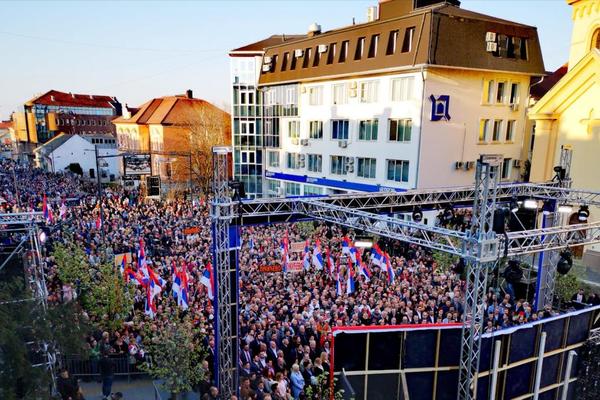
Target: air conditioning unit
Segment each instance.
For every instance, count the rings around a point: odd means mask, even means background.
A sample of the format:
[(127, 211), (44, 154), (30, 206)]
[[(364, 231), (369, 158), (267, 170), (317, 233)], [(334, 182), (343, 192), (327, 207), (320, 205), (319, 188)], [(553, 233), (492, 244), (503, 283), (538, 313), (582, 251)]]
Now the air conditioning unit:
[(295, 138), (292, 138), (291, 141), (292, 144), (295, 145), (299, 145), (299, 139)]
[(495, 42), (496, 40), (496, 33), (494, 32), (486, 32), (486, 42)]
[(262, 72), (270, 72), (271, 70), (271, 64), (266, 64), (262, 65)]
[(272, 61), (272, 57), (270, 56), (264, 56), (263, 59), (263, 63), (266, 64), (270, 64)]
[(517, 159), (516, 159), (514, 160), (513, 161), (513, 167), (516, 168), (521, 168), (521, 160)]
[(322, 44), (318, 45), (318, 52), (321, 53), (325, 53), (327, 51), (328, 47), (326, 44)]
[(338, 142), (338, 146), (341, 148), (347, 148), (348, 144), (349, 143), (345, 140), (342, 140)]
[(495, 42), (486, 42), (486, 51), (489, 52), (494, 52), (498, 51), (498, 44)]
[(470, 170), (474, 168), (475, 164), (475, 162), (473, 161), (469, 161), (464, 163), (465, 170)]
[(303, 56), (304, 50), (302, 49), (295, 49), (294, 54), (296, 58), (301, 57)]
[(309, 144), (309, 140), (307, 139), (301, 139), (300, 142), (301, 145), (304, 146), (308, 146)]
[(512, 111), (518, 111), (519, 107), (519, 104), (517, 103), (511, 103), (509, 106)]
[(462, 161), (456, 161), (455, 164), (455, 169), (458, 170), (463, 168), (464, 164)]

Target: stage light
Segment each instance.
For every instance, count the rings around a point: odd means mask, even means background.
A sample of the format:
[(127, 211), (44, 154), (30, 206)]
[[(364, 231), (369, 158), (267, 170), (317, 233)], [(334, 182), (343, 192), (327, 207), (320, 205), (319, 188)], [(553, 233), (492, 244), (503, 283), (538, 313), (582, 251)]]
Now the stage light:
[(523, 207), (527, 209), (537, 209), (538, 207), (538, 201), (533, 199), (528, 199), (523, 202)]
[(40, 243), (44, 244), (47, 239), (47, 236), (45, 232), (41, 230), (38, 236)]
[(510, 211), (514, 213), (518, 211), (519, 209), (519, 204), (516, 198), (513, 197), (511, 200), (510, 205)]
[(422, 221), (423, 217), (423, 213), (420, 207), (416, 206), (413, 208), (412, 217), (413, 221), (417, 222), (418, 223)]
[(371, 248), (373, 245), (373, 240), (371, 237), (365, 236), (359, 236), (355, 237), (354, 242), (355, 247), (360, 248)]
[(573, 209), (571, 205), (566, 204), (562, 204), (558, 206), (558, 212), (563, 213), (571, 213)]
[(587, 205), (581, 205), (579, 209), (577, 215), (578, 213), (578, 220), (581, 222), (587, 222), (590, 214), (589, 209)]
[(545, 200), (543, 203), (542, 211), (543, 215), (547, 215), (551, 214), (554, 210), (554, 206), (553, 201), (549, 200)]
[(568, 249), (561, 252), (559, 261), (557, 263), (557, 272), (558, 272), (563, 275), (567, 274), (569, 272), (573, 265), (573, 261), (571, 252)]

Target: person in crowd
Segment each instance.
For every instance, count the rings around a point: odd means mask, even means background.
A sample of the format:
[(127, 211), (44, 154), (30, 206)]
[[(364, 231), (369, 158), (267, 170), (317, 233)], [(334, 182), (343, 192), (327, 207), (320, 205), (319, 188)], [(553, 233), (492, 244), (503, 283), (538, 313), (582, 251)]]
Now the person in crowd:
[(59, 374), (57, 381), (57, 389), (62, 399), (63, 400), (79, 400), (83, 398), (81, 393), (77, 379), (74, 377), (70, 376), (68, 369), (62, 369)]
[(572, 301), (579, 303), (584, 304), (586, 303), (586, 299), (583, 288), (581, 288), (571, 297), (571, 301)]
[(300, 373), (300, 368), (298, 364), (294, 364), (292, 367), (292, 371), (290, 377), (292, 394), (295, 400), (299, 399), (300, 395), (303, 391), (305, 383), (304, 378), (301, 372)]
[(102, 382), (102, 393), (105, 399), (109, 399), (111, 394), (112, 387), (114, 376), (114, 361), (109, 357), (109, 353), (106, 349), (102, 355), (102, 357), (99, 364), (100, 374)]

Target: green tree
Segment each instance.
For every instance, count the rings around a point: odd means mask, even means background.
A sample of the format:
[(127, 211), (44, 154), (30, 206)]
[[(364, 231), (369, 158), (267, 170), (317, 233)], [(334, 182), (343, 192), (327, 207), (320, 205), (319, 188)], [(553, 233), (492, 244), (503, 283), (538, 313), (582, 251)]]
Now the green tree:
[[(307, 384), (304, 390), (307, 400), (322, 400), (326, 399), (328, 400), (332, 398), (331, 396), (332, 386), (329, 378), (329, 374), (326, 370), (326, 372), (318, 376), (317, 379), (316, 385)], [(340, 400), (344, 398), (344, 389), (339, 389), (333, 392), (333, 399)], [(335, 387), (337, 383), (337, 378), (334, 378), (333, 385)]]
[(201, 366), (205, 355), (204, 350), (195, 339), (201, 337), (199, 332), (187, 318), (182, 321), (170, 322), (159, 330), (154, 332), (154, 336), (146, 335), (148, 339), (145, 346), (150, 356), (149, 360), (141, 365), (140, 369), (149, 373), (152, 377), (163, 381), (162, 387), (172, 393), (172, 399), (177, 399), (180, 393), (189, 391), (203, 379), (205, 373)]
[(86, 287), (91, 283), (90, 265), (87, 257), (84, 251), (79, 247), (73, 244), (69, 244), (55, 243), (52, 255), (56, 263), (57, 267), (58, 276), (61, 282), (69, 284), (74, 286), (78, 285)]

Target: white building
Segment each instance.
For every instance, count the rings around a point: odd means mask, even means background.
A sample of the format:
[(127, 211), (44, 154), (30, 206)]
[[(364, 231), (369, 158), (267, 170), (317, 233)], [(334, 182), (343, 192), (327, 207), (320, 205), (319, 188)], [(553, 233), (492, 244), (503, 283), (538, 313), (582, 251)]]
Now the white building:
[[(48, 171), (59, 172), (70, 170), (74, 172), (80, 170), (84, 176), (90, 179), (97, 179), (97, 161), (100, 171), (101, 181), (106, 182), (112, 182), (118, 180), (121, 175), (122, 165), (122, 159), (118, 155), (116, 140), (112, 135), (74, 135), (62, 133), (34, 150), (36, 157), (37, 166)], [(98, 158), (96, 161), (96, 147)]]
[[(502, 178), (506, 180), (520, 180), (520, 159), (526, 118), (525, 109), (531, 77), (542, 75), (544, 71), (536, 28), (460, 9), (458, 1), (443, 2), (421, 1), (412, 2), (397, 0), (380, 3), (378, 17), (366, 23), (324, 32), (314, 23), (305, 37), (264, 48), (258, 83), (261, 105), (261, 126), (241, 126), (241, 132), (262, 132), (265, 195), (289, 196), (359, 191), (403, 190), (418, 188), (472, 184), (474, 162), (482, 154), (502, 154), (505, 159)], [(234, 140), (234, 147), (247, 159), (258, 159), (251, 149), (236, 145)]]

